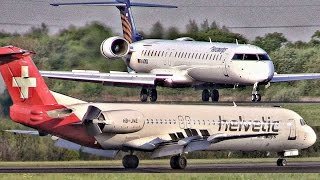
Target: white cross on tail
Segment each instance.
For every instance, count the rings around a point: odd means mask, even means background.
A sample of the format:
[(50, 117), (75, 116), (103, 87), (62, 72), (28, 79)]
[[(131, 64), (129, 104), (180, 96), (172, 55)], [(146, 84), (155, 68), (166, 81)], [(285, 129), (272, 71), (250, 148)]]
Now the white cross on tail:
[(29, 77), (29, 75), (28, 66), (21, 66), (21, 77), (13, 77), (12, 84), (13, 87), (19, 87), (21, 88), (20, 93), (20, 97), (24, 99), (30, 98), (29, 97), (29, 87), (36, 87), (36, 78)]

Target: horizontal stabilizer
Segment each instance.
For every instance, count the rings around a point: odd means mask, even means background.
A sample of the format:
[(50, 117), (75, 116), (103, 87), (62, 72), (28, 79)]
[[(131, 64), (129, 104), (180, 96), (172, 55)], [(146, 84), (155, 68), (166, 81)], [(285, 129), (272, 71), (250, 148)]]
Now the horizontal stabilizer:
[(24, 50), (20, 52), (10, 52), (0, 53), (0, 61), (7, 61), (9, 62), (14, 60), (24, 58), (22, 57), (28, 56), (32, 54), (36, 54), (35, 53), (30, 51)]
[[(122, 1), (112, 1), (110, 2), (80, 2), (62, 3), (52, 3), (49, 5), (55, 6), (72, 5), (86, 5), (103, 6), (115, 6), (122, 7), (126, 6), (126, 4), (121, 2)], [(177, 8), (177, 6), (167, 5), (155, 4), (143, 3), (139, 3), (134, 2), (130, 3), (130, 6), (141, 7), (152, 7), (169, 8)]]
[(33, 130), (5, 130), (3, 131), (8, 132), (16, 134), (24, 134), (33, 135), (37, 135), (38, 136), (39, 135), (39, 131)]
[(108, 6), (125, 6), (125, 4), (124, 3), (114, 2), (72, 2), (70, 3), (52, 3), (49, 5), (56, 6), (72, 5), (93, 5)]

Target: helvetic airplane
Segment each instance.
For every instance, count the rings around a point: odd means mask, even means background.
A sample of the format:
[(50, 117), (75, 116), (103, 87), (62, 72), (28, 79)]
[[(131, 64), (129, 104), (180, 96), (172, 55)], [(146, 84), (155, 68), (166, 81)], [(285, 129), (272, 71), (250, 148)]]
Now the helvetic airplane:
[(241, 86), (253, 86), (252, 95), (252, 101), (256, 102), (261, 100), (261, 96), (259, 93), (259, 85), (266, 85), (272, 82), (281, 82), (311, 79), (320, 79), (320, 73), (302, 74), (275, 74), (273, 62), (265, 51), (257, 46), (246, 44), (240, 44), (204, 42), (194, 41), (190, 38), (181, 38), (174, 40), (149, 39), (143, 40), (142, 36), (137, 31), (131, 11), (131, 6), (150, 7), (177, 8), (175, 6), (163, 5), (139, 3), (130, 2), (129, 0), (117, 0), (112, 2), (62, 3), (55, 3), (50, 5), (56, 6), (65, 5), (90, 5), (115, 6), (119, 9), (121, 17), (123, 32), (123, 37), (111, 37), (102, 42), (101, 47), (101, 52), (104, 57), (112, 59), (122, 57), (129, 69), (134, 70), (130, 73), (120, 72), (102, 73), (91, 71), (56, 72), (46, 71), (40, 71), (43, 76), (52, 78), (101, 83), (105, 85), (126, 86), (141, 86), (140, 100), (143, 102), (147, 101), (149, 96), (151, 102), (157, 101), (157, 86), (176, 87), (193, 87), (196, 89), (202, 89), (202, 101), (209, 101), (210, 97), (214, 101), (219, 101), (219, 93), (217, 89), (222, 88), (231, 88)]
[(50, 91), (31, 58), (32, 52), (11, 46), (0, 47), (0, 70), (14, 105), (10, 106), (10, 116), (13, 121), (35, 129), (39, 131), (10, 130), (15, 133), (37, 134), (42, 136), (50, 134), (56, 142), (56, 146), (76, 150), (112, 158), (120, 151), (127, 151), (131, 153), (123, 157), (123, 167), (128, 168), (136, 168), (140, 160), (132, 153), (135, 151), (152, 152), (152, 158), (171, 156), (170, 164), (173, 169), (185, 169), (187, 162), (184, 154), (195, 151), (235, 150), (244, 151), (267, 151), (278, 152), (280, 157), (277, 162), (278, 167), (286, 165), (285, 156), (293, 156), (298, 155), (298, 150), (310, 147), (316, 140), (316, 135), (312, 128), (306, 124), (302, 117), (293, 111), (278, 107), (254, 107), (187, 105), (131, 104), (101, 103), (89, 103)]

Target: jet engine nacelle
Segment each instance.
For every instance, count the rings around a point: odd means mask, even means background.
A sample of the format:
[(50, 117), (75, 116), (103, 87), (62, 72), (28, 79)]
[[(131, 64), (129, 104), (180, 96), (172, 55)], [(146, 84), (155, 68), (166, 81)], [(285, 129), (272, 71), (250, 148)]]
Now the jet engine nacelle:
[(107, 39), (106, 39), (101, 43), (100, 50), (102, 55), (107, 58), (117, 58), (126, 56), (129, 52), (129, 43), (124, 38), (117, 36), (115, 37), (111, 37)]
[(121, 134), (132, 133), (136, 132), (140, 130), (144, 127), (144, 123), (143, 114), (137, 111), (131, 110), (116, 110), (114, 111), (102, 111), (100, 116), (99, 118), (100, 120), (104, 119), (105, 123), (101, 124), (100, 127), (102, 132), (105, 133), (110, 133)]

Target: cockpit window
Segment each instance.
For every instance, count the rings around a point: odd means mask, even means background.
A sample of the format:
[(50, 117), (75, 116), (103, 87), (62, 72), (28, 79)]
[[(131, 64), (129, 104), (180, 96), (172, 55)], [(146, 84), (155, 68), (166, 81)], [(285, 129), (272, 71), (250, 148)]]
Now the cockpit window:
[(244, 56), (244, 60), (258, 60), (258, 58), (256, 54), (245, 54)]
[(243, 55), (245, 54), (235, 54), (232, 59), (235, 60), (243, 60)]
[(270, 60), (270, 57), (266, 54), (258, 54), (259, 60)]
[(302, 127), (303, 126), (306, 125), (306, 121), (305, 123), (304, 119), (300, 119), (300, 123)]
[(250, 60), (255, 61), (260, 60), (262, 61), (271, 60), (269, 56), (266, 54), (234, 54), (233, 58), (231, 59), (234, 60)]

